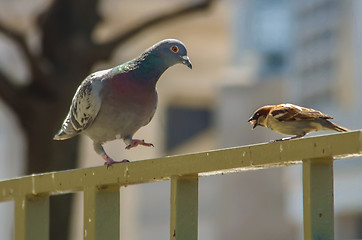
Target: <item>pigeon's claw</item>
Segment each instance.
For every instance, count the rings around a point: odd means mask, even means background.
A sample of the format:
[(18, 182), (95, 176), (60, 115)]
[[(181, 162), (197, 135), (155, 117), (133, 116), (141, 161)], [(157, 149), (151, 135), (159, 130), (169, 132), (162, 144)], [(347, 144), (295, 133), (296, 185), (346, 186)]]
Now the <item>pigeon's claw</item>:
[(130, 161), (125, 159), (121, 161), (115, 161), (106, 154), (103, 154), (101, 155), (102, 157), (106, 162), (104, 164), (107, 168), (108, 170), (108, 167), (114, 164), (122, 163), (126, 163)]
[(155, 146), (151, 143), (147, 143), (143, 140), (136, 139), (132, 139), (129, 144), (130, 145), (128, 145), (124, 148), (128, 150), (139, 145), (141, 145), (149, 147), (153, 147)]

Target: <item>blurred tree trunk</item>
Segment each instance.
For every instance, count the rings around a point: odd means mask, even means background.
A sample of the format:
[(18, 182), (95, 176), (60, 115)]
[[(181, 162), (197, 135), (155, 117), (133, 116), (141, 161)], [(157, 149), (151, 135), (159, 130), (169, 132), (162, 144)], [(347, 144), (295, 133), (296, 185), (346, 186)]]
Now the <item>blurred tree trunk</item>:
[[(35, 55), (29, 47), (23, 35), (0, 23), (0, 32), (16, 43), (26, 60), (31, 74), (31, 78), (28, 85), (22, 86), (14, 85), (10, 78), (0, 71), (0, 96), (17, 116), (25, 134), (27, 145), (27, 174), (72, 169), (76, 167), (78, 156), (78, 138), (71, 139), (66, 141), (53, 141), (52, 137), (57, 131), (66, 115), (73, 95), (78, 85), (90, 72), (92, 67), (97, 61), (109, 59), (114, 49), (123, 43), (149, 27), (174, 19), (187, 16), (187, 14), (207, 9), (213, 1), (207, 0), (176, 8), (151, 19), (147, 19), (126, 30), (114, 39), (108, 42), (100, 44), (92, 41), (92, 35), (96, 26), (102, 19), (98, 12), (98, 0), (54, 0), (48, 9), (38, 17), (38, 25), (41, 36), (41, 52)], [(71, 195), (52, 197), (50, 207), (51, 220), (50, 225), (50, 240), (63, 240), (68, 238), (71, 206)]]

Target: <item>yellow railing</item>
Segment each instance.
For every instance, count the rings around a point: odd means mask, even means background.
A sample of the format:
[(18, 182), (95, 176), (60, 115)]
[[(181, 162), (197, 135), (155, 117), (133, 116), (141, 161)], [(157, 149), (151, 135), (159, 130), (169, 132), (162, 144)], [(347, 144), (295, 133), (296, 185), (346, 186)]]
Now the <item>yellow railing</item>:
[(15, 200), (15, 221), (14, 232), (15, 240), (43, 240), (49, 238), (49, 196), (53, 195), (84, 191), (84, 239), (97, 240), (105, 239), (112, 240), (119, 240), (120, 213), (119, 209), (120, 199), (120, 186), (150, 182), (171, 180), (171, 198), (170, 239), (185, 240), (197, 240), (198, 222), (198, 177), (276, 167), (303, 164), (304, 222), (304, 239), (334, 239), (333, 168), (333, 160), (362, 156), (362, 130), (353, 132), (335, 134), (274, 143), (268, 143), (169, 157), (113, 165), (108, 169), (104, 166), (73, 170), (32, 175), (0, 182), (0, 201)]

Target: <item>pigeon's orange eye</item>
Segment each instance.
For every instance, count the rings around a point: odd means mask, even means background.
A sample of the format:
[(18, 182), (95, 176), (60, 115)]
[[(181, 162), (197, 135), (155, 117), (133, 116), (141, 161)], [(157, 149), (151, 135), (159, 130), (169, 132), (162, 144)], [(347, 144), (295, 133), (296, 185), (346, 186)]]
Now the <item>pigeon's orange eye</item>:
[(172, 52), (177, 53), (179, 50), (177, 46), (173, 46), (170, 48)]

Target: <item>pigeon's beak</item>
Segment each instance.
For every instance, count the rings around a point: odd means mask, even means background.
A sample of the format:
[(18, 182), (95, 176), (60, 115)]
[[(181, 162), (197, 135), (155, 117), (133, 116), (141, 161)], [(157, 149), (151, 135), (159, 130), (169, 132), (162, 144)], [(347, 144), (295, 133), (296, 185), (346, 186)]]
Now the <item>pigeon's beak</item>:
[(192, 69), (192, 65), (188, 56), (186, 55), (184, 56), (182, 56), (182, 63), (191, 69)]
[(252, 117), (248, 120), (248, 123), (249, 121), (252, 126), (253, 124), (252, 129), (255, 129), (258, 124), (257, 125), (257, 120), (256, 120)]

